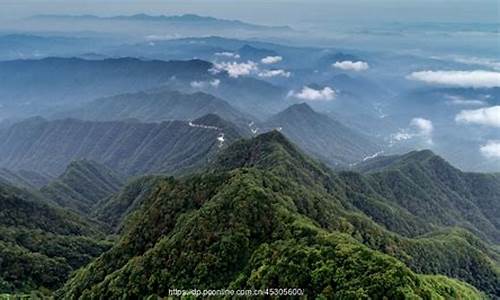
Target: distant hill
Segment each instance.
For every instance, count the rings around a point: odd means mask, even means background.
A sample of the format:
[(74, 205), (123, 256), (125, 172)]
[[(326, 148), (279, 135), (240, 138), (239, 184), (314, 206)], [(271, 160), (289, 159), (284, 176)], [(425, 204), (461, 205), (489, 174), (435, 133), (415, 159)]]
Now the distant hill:
[(109, 248), (109, 243), (104, 241), (102, 233), (94, 225), (74, 214), (44, 204), (44, 200), (24, 190), (0, 183), (0, 289), (2, 293), (29, 293), (34, 290), (45, 289), (57, 289), (67, 278), (72, 271), (87, 263), (93, 258), (99, 255), (105, 250)]
[(40, 36), (28, 34), (7, 34), (5, 35), (0, 35), (0, 60), (31, 59), (38, 59), (50, 56), (73, 56), (82, 53), (93, 51), (97, 48), (110, 44), (109, 40), (94, 38), (80, 38), (56, 36)]
[(337, 165), (346, 166), (353, 163), (358, 162), (382, 150), (372, 139), (347, 127), (326, 115), (316, 112), (306, 103), (293, 105), (270, 118), (263, 126), (267, 129), (271, 129), (275, 128), (280, 130), (293, 142), (310, 154), (334, 166)]
[[(5, 111), (0, 117), (11, 117), (17, 115), (30, 115), (46, 113), (66, 107), (73, 107), (80, 103), (93, 100), (100, 97), (139, 91), (167, 84), (173, 78), (190, 82), (194, 80), (202, 80), (210, 75), (208, 70), (212, 67), (211, 63), (199, 60), (179, 61), (165, 61), (143, 60), (132, 58), (122, 58), (98, 60), (88, 60), (77, 58), (46, 58), (38, 60), (17, 60), (0, 62), (0, 80), (4, 83), (0, 87), (0, 102), (4, 107)], [(28, 108), (25, 103), (31, 104)]]
[(285, 102), (286, 90), (262, 80), (247, 76), (233, 78), (224, 72), (212, 74), (213, 64), (207, 61), (195, 59), (179, 61), (145, 60), (125, 57), (127, 58), (92, 59), (72, 58), (46, 58), (38, 60), (26, 60), (0, 61), (0, 79), (3, 83), (0, 87), (0, 103), (3, 107), (0, 113), (0, 118), (19, 118), (38, 115), (51, 116), (56, 112), (71, 110), (95, 99), (139, 92), (157, 93), (175, 90), (192, 94), (198, 92), (209, 93), (226, 101), (239, 110), (250, 115), (270, 114), (284, 108)]
[(140, 13), (142, 14), (113, 16), (109, 17), (102, 17), (94, 15), (36, 15), (29, 18), (32, 20), (52, 20), (75, 21), (92, 21), (111, 22), (115, 21), (140, 22), (150, 22), (161, 23), (169, 25), (184, 26), (207, 26), (219, 28), (228, 28), (252, 30), (278, 30), (289, 31), (292, 29), (287, 26), (267, 26), (252, 24), (236, 20), (232, 20), (220, 19), (212, 17), (193, 14), (188, 14), (168, 16), (162, 15), (151, 15)]
[(85, 214), (89, 214), (93, 206), (99, 201), (117, 192), (124, 184), (124, 179), (120, 175), (108, 168), (96, 162), (87, 160), (78, 160), (70, 163), (62, 175), (45, 186), (40, 189), (42, 195), (56, 203), (60, 206), (66, 208)]
[[(249, 140), (240, 140), (221, 152), (206, 172), (180, 179), (160, 178), (154, 184), (154, 190), (141, 199), (134, 188), (124, 204), (132, 203), (139, 198), (141, 202), (127, 218), (122, 236), (112, 249), (76, 273), (56, 295), (63, 297), (98, 296), (119, 297), (127, 290), (129, 297), (166, 296), (171, 285), (181, 289), (192, 287), (221, 289), (276, 288), (286, 286), (303, 286), (308, 297), (343, 298), (427, 298), (462, 298), (479, 299), (487, 297), (479, 289), (492, 296), (499, 295), (498, 255), (493, 248), (464, 229), (445, 227), (427, 228), (427, 235), (415, 237), (391, 231), (375, 217), (356, 208), (358, 202), (376, 203), (380, 198), (374, 185), (369, 190), (359, 189), (354, 177), (350, 180), (344, 175), (339, 176), (306, 156), (276, 130)], [(398, 212), (398, 206), (388, 201), (383, 203), (388, 211)], [(413, 221), (402, 213), (398, 219), (402, 224)], [(449, 277), (465, 280), (477, 288), (463, 282)], [(423, 224), (426, 220), (412, 219)]]
[(20, 170), (13, 171), (5, 168), (0, 168), (0, 182), (6, 183), (12, 185), (19, 187), (30, 189), (37, 189), (47, 184), (53, 178), (50, 176), (45, 174), (41, 174), (34, 171)]
[(71, 161), (83, 159), (93, 160), (127, 176), (155, 173), (177, 174), (191, 170), (205, 164), (213, 155), (241, 136), (238, 128), (214, 115), (208, 115), (191, 122), (183, 121), (173, 121), (158, 123), (144, 123), (129, 121), (99, 122), (69, 119), (50, 121), (39, 118), (30, 119), (19, 123), (0, 131), (0, 166), (15, 170), (20, 169), (35, 170), (57, 176), (62, 173)]
[(136, 119), (145, 122), (156, 122), (178, 120), (193, 120), (208, 114), (215, 114), (226, 120), (236, 123), (247, 123), (248, 117), (234, 108), (225, 101), (208, 94), (200, 92), (189, 94), (173, 91), (165, 90), (154, 92), (143, 92), (124, 94), (95, 100), (76, 109), (69, 111), (56, 114), (53, 118), (71, 118), (96, 121), (110, 121), (117, 120)]

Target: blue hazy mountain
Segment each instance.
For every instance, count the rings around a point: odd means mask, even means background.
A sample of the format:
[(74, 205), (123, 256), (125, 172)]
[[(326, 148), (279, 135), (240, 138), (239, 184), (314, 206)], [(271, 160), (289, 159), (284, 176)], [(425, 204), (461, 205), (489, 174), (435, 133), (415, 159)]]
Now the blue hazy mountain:
[(292, 105), (285, 110), (273, 116), (263, 124), (264, 129), (278, 129), (288, 138), (309, 154), (332, 166), (341, 166), (345, 167), (358, 162), (381, 151), (381, 148), (375, 140), (352, 129), (333, 119), (326, 115), (316, 112), (306, 103)]
[(102, 17), (94, 15), (36, 15), (29, 18), (33, 20), (53, 20), (76, 21), (120, 21), (143, 22), (157, 22), (157, 25), (168, 24), (180, 26), (212, 26), (217, 27), (238, 29), (257, 30), (291, 30), (291, 28), (287, 26), (267, 26), (252, 24), (236, 20), (232, 20), (220, 19), (212, 17), (193, 14), (176, 15), (172, 16), (160, 15), (136, 14), (134, 15), (125, 15), (106, 17)]

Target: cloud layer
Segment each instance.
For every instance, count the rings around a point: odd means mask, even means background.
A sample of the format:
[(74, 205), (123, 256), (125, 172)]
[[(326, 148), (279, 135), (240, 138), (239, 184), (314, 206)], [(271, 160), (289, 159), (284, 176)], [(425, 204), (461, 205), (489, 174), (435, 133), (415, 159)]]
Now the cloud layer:
[(427, 144), (432, 145), (433, 143), (433, 137), (434, 127), (432, 121), (424, 118), (413, 118), (409, 124), (411, 128), (403, 129), (396, 133), (391, 136), (391, 145), (395, 142), (399, 142), (412, 139), (417, 137), (423, 139)]
[(459, 113), (455, 118), (456, 122), (462, 123), (483, 125), (496, 127), (500, 127), (500, 106), (491, 106), (493, 107), (484, 108), (473, 110), (464, 110)]
[(418, 131), (420, 135), (426, 136), (428, 137), (432, 135), (434, 128), (433, 123), (429, 120), (422, 118), (414, 118), (410, 123), (411, 126), (415, 127)]
[(484, 88), (489, 88), (500, 87), (500, 73), (488, 71), (477, 70), (475, 71), (428, 71), (414, 72), (407, 77), (409, 79), (424, 82), (430, 84), (450, 86), (461, 87)]
[(279, 62), (282, 61), (283, 58), (280, 56), (268, 56), (262, 59), (261, 58), (261, 63), (266, 64), (274, 64)]
[(201, 89), (209, 87), (217, 88), (220, 84), (220, 80), (218, 79), (212, 79), (214, 80), (206, 81), (192, 81), (190, 84), (191, 87), (197, 89)]
[(369, 69), (369, 67), (368, 63), (360, 61), (355, 62), (351, 61), (338, 61), (332, 65), (335, 68), (348, 71), (353, 71), (357, 72), (364, 71)]
[(231, 58), (239, 59), (240, 57), (240, 55), (236, 53), (230, 52), (218, 52), (214, 54), (215, 56)]
[(222, 71), (226, 71), (230, 77), (237, 78), (240, 76), (249, 75), (253, 73), (258, 71), (258, 67), (256, 63), (252, 61), (247, 61), (246, 63), (228, 62), (215, 63), (212, 72), (214, 73), (218, 73)]
[(285, 77), (287, 78), (291, 76), (291, 72), (286, 71), (281, 69), (275, 69), (273, 70), (264, 70), (260, 72), (259, 73), (258, 75), (259, 77), (268, 78), (280, 76), (281, 77)]
[(477, 99), (468, 99), (461, 96), (449, 95), (444, 96), (448, 99), (447, 104), (451, 105), (460, 106), (485, 106), (487, 103), (485, 101)]
[(298, 92), (290, 91), (288, 95), (290, 97), (294, 97), (302, 100), (311, 101), (330, 101), (335, 99), (336, 95), (335, 91), (331, 88), (329, 87), (325, 87), (322, 89), (315, 89), (305, 86), (304, 86), (301, 91)]
[(488, 158), (500, 158), (500, 141), (488, 141), (486, 145), (481, 146), (480, 150), (483, 155)]

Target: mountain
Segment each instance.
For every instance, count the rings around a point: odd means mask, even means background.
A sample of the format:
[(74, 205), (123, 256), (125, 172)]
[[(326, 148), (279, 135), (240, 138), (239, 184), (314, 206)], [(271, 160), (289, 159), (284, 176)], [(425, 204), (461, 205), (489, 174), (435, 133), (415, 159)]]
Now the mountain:
[(54, 116), (56, 118), (71, 118), (96, 121), (106, 121), (132, 119), (137, 119), (144, 122), (156, 122), (176, 120), (193, 120), (208, 114), (215, 114), (226, 120), (236, 123), (247, 123), (248, 117), (235, 109), (225, 101), (208, 94), (200, 92), (189, 94), (173, 91), (166, 90), (155, 92), (143, 92), (124, 94), (95, 100), (71, 111), (59, 113)]
[(85, 160), (75, 161), (70, 163), (62, 175), (39, 190), (46, 198), (50, 199), (59, 206), (70, 209), (83, 214), (89, 214), (93, 206), (102, 199), (106, 198), (119, 191), (124, 184), (124, 180), (121, 175), (106, 167), (93, 161)]
[(279, 56), (279, 54), (275, 51), (262, 48), (259, 48), (246, 44), (245, 45), (238, 49), (237, 52), (240, 56), (241, 59), (246, 60), (260, 61), (262, 59), (269, 56)]
[(0, 166), (15, 170), (20, 169), (35, 170), (57, 176), (62, 173), (71, 161), (84, 159), (93, 160), (127, 176), (151, 173), (162, 173), (177, 174), (191, 170), (203, 165), (216, 153), (234, 140), (240, 137), (240, 132), (234, 125), (221, 119), (215, 115), (208, 115), (191, 122), (183, 121), (171, 121), (159, 123), (145, 123), (121, 121), (101, 122), (69, 119), (50, 121), (39, 118), (32, 118), (0, 131)]
[(163, 181), (163, 177), (159, 176), (145, 176), (134, 180), (127, 184), (123, 189), (107, 198), (103, 199), (94, 206), (92, 214), (95, 219), (107, 224), (116, 231), (122, 230), (124, 221), (128, 215), (137, 210), (142, 205), (145, 200), (151, 197), (152, 193), (156, 192), (158, 184)]
[(0, 182), (1, 182), (19, 187), (30, 189), (37, 189), (47, 184), (53, 178), (47, 175), (38, 173), (34, 171), (20, 170), (13, 171), (5, 168), (0, 168)]
[(36, 290), (53, 290), (58, 288), (67, 278), (72, 271), (80, 267), (109, 248), (110, 243), (103, 240), (103, 234), (94, 224), (84, 220), (78, 216), (45, 204), (45, 200), (36, 195), (14, 187), (0, 183), (0, 292), (5, 293), (29, 293)]
[(31, 17), (30, 19), (37, 20), (54, 20), (77, 21), (120, 21), (143, 22), (151, 22), (166, 23), (174, 25), (203, 26), (230, 27), (236, 29), (259, 30), (291, 30), (291, 28), (284, 26), (265, 26), (247, 23), (241, 21), (235, 20), (218, 19), (213, 17), (196, 15), (197, 14), (187, 14), (170, 16), (160, 15), (150, 15), (141, 13), (141, 14), (106, 17), (102, 17), (93, 15), (36, 15)]
[(368, 179), (375, 191), (388, 201), (393, 202), (411, 214), (431, 225), (452, 226), (459, 226), (468, 229), (484, 239), (489, 240), (495, 243), (500, 243), (500, 201), (500, 181), (498, 176), (489, 174), (465, 173), (455, 168), (440, 157), (428, 150), (415, 151), (402, 156), (381, 157), (370, 160), (357, 167), (368, 174)]
[[(127, 94), (134, 94), (144, 91), (154, 94), (171, 92), (173, 90), (193, 94), (213, 103), (218, 102), (221, 107), (226, 105), (195, 93), (204, 91), (224, 100), (247, 115), (272, 113), (284, 108), (286, 92), (283, 88), (259, 79), (247, 76), (231, 77), (225, 72), (213, 73), (214, 64), (206, 61), (195, 59), (179, 61), (144, 60), (126, 57), (124, 58), (111, 58), (102, 60), (75, 58), (46, 58), (38, 60), (28, 60), (0, 61), (0, 79), (3, 83), (0, 87), (0, 104), (3, 108), (0, 112), (0, 120), (36, 116), (36, 115), (51, 116), (58, 112), (72, 110), (98, 98)], [(221, 108), (221, 112), (233, 115), (229, 108)]]
[(5, 110), (0, 117), (10, 117), (18, 115), (40, 114), (49, 112), (53, 113), (55, 109), (74, 106), (80, 103), (102, 97), (154, 88), (168, 83), (172, 79), (191, 81), (196, 80), (203, 80), (210, 75), (208, 70), (213, 67), (211, 63), (199, 60), (179, 61), (166, 61), (144, 60), (133, 58), (122, 58), (98, 60), (88, 60), (77, 58), (46, 58), (38, 60), (17, 60), (0, 62), (0, 79), (3, 83), (0, 87), (0, 104), (4, 106)]
[(267, 128), (278, 128), (292, 141), (307, 152), (323, 161), (335, 166), (352, 164), (372, 155), (380, 151), (381, 148), (371, 139), (345, 126), (339, 122), (325, 115), (316, 112), (306, 103), (293, 105), (270, 118), (264, 125)]
[[(170, 288), (189, 289), (195, 286), (199, 289), (269, 289), (287, 287), (302, 287), (307, 298), (443, 298), (482, 299), (487, 297), (479, 289), (491, 295), (500, 295), (499, 285), (498, 256), (492, 248), (463, 229), (442, 228), (420, 237), (407, 237), (389, 230), (355, 207), (354, 203), (362, 199), (371, 202), (377, 202), (376, 196), (356, 190), (357, 186), (346, 183), (345, 179), (303, 154), (279, 132), (273, 131), (249, 140), (239, 140), (220, 153), (207, 171), (180, 179), (160, 178), (155, 184), (155, 188), (128, 217), (120, 239), (111, 249), (90, 264), (76, 272), (57, 295), (64, 298), (86, 297), (133, 298), (168, 296)], [(450, 276), (468, 281), (472, 285), (442, 275)], [(386, 206), (397, 208), (387, 201)], [(407, 219), (401, 216), (401, 223)]]
[(5, 35), (0, 35), (0, 60), (31, 59), (38, 59), (50, 56), (74, 56), (84, 52), (89, 52), (109, 44), (109, 40), (94, 38), (80, 38), (57, 36), (40, 36), (28, 34), (9, 34)]

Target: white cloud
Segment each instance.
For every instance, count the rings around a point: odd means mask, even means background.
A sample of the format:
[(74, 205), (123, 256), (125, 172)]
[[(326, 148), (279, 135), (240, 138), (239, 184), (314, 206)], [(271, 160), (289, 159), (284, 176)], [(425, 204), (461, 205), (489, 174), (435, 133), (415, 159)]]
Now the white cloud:
[(261, 63), (266, 64), (274, 64), (279, 62), (282, 61), (283, 58), (280, 56), (267, 56), (261, 60)]
[(215, 74), (216, 74), (222, 71), (226, 71), (230, 77), (236, 78), (240, 76), (249, 75), (252, 73), (259, 71), (256, 63), (252, 61), (248, 61), (245, 63), (229, 62), (215, 63), (213, 69), (210, 71)]
[(196, 89), (203, 88), (204, 88), (206, 83), (207, 82), (201, 81), (192, 81), (190, 84), (191, 87), (194, 88), (198, 88)]
[(191, 87), (197, 89), (201, 89), (209, 87), (217, 88), (220, 84), (220, 80), (218, 79), (212, 79), (214, 80), (206, 81), (192, 81), (190, 84)]
[(481, 146), (480, 149), (481, 152), (485, 157), (490, 158), (500, 158), (500, 141), (488, 141), (486, 144)]
[(461, 96), (450, 95), (446, 95), (444, 96), (448, 99), (447, 104), (451, 105), (462, 106), (482, 106), (486, 105), (486, 102), (481, 100), (475, 99), (467, 99)]
[(399, 142), (416, 138), (420, 138), (424, 140), (427, 144), (432, 145), (433, 143), (433, 137), (434, 127), (432, 121), (422, 118), (413, 118), (409, 124), (410, 128), (405, 129), (401, 129), (400, 131), (396, 133), (391, 135), (390, 142), (391, 147), (395, 142)]
[(418, 131), (419, 135), (421, 135), (427, 137), (431, 137), (433, 132), (434, 128), (432, 121), (422, 118), (414, 118), (410, 123), (411, 126), (415, 127)]
[(495, 60), (491, 59), (474, 57), (466, 57), (456, 56), (452, 59), (457, 62), (469, 65), (474, 65), (491, 68), (495, 70), (500, 71), (500, 61)]
[(428, 71), (414, 72), (406, 77), (411, 80), (421, 81), (430, 84), (450, 86), (480, 88), (489, 88), (500, 87), (500, 72), (495, 72), (479, 70), (474, 71)]
[(267, 78), (279, 76), (288, 78), (289, 77), (291, 76), (291, 72), (286, 71), (281, 69), (276, 69), (272, 70), (264, 70), (260, 72), (259, 72), (258, 76), (260, 77)]
[(181, 38), (182, 36), (178, 34), (168, 34), (166, 35), (148, 35), (144, 38), (149, 41), (159, 41), (175, 39)]
[(288, 93), (288, 97), (293, 97), (304, 100), (311, 101), (330, 101), (335, 99), (336, 95), (335, 91), (331, 88), (329, 87), (325, 87), (322, 89), (317, 90), (309, 87), (305, 86), (301, 91), (296, 93), (293, 90)]
[(236, 53), (230, 52), (218, 52), (214, 54), (215, 56), (224, 57), (239, 59), (240, 57), (240, 55)]
[(408, 130), (402, 130), (394, 134), (393, 134), (391, 138), (396, 141), (402, 141), (410, 139), (414, 137), (414, 135), (408, 132), (406, 131)]
[(455, 118), (456, 122), (463, 123), (483, 125), (496, 127), (500, 127), (500, 106), (491, 106), (493, 107), (484, 108), (473, 110), (464, 110), (459, 113)]
[(219, 86), (221, 81), (218, 79), (214, 79), (210, 81), (209, 84), (213, 87), (217, 88)]
[(369, 67), (368, 63), (361, 61), (354, 62), (352, 61), (338, 61), (332, 65), (335, 68), (348, 71), (354, 71), (358, 72), (367, 70), (370, 68)]

